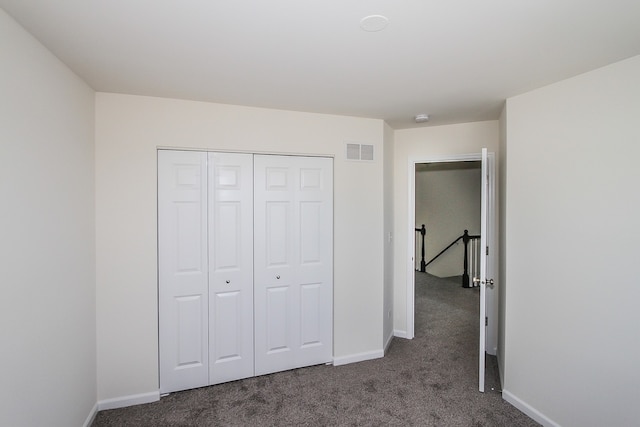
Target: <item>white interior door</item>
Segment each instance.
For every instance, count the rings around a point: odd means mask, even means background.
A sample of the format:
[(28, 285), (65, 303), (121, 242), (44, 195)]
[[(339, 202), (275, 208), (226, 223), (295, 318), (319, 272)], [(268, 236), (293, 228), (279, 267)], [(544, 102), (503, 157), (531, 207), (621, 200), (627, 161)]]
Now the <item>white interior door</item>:
[(484, 392), (485, 384), (485, 364), (487, 319), (486, 306), (486, 288), (488, 283), (493, 283), (493, 279), (488, 279), (487, 275), (488, 271), (488, 254), (489, 248), (488, 244), (489, 222), (489, 170), (487, 148), (482, 148), (481, 171), (481, 216), (480, 273), (480, 304), (479, 335), (479, 391)]
[(207, 185), (206, 153), (167, 151), (160, 150), (158, 154), (158, 221), (159, 303), (159, 343), (160, 389), (162, 393), (207, 385), (208, 381), (208, 307), (207, 290), (208, 272), (207, 249), (207, 200), (206, 189)]
[(209, 274), (209, 383), (214, 384), (254, 376), (253, 317), (253, 158), (252, 154), (227, 153), (208, 153), (208, 172)]
[(255, 360), (256, 375), (328, 362), (332, 361), (332, 298), (333, 175), (332, 159), (323, 158), (256, 155), (254, 159), (254, 207), (255, 211), (254, 248)]

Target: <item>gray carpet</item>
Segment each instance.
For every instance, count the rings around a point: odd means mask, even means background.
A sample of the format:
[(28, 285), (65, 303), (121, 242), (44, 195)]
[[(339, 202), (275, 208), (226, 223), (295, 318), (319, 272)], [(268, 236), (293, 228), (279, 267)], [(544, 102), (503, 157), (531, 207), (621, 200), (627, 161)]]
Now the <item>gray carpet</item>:
[(321, 365), (172, 394), (154, 403), (98, 412), (93, 426), (331, 426), (536, 426), (539, 425), (500, 398), (495, 358), (488, 357), (487, 393), (479, 393), (477, 389), (478, 289), (463, 289), (458, 278), (455, 282), (416, 272), (416, 301), (415, 340), (394, 338), (385, 358), (336, 367)]

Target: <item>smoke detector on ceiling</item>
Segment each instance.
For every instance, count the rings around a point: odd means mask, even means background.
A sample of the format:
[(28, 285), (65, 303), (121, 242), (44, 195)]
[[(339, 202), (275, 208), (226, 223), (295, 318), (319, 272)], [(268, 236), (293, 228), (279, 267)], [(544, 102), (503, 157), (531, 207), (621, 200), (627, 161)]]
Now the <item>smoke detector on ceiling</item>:
[(360, 24), (361, 29), (368, 32), (377, 32), (382, 30), (386, 28), (390, 20), (386, 17), (381, 15), (371, 15), (365, 17), (361, 19)]
[(418, 123), (423, 123), (428, 121), (429, 119), (429, 115), (427, 114), (419, 114), (415, 116), (415, 122)]

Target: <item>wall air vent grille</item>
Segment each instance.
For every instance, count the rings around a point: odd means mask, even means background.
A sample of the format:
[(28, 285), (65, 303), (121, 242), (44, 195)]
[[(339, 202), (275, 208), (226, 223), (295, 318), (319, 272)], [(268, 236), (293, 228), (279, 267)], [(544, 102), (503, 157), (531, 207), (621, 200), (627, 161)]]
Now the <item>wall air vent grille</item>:
[(360, 160), (360, 144), (347, 143), (346, 146), (346, 158), (349, 160)]
[(374, 146), (366, 144), (346, 143), (346, 160), (367, 161), (374, 161)]
[(373, 145), (367, 145), (363, 144), (362, 146), (361, 144), (361, 160), (373, 161), (374, 160), (373, 153)]

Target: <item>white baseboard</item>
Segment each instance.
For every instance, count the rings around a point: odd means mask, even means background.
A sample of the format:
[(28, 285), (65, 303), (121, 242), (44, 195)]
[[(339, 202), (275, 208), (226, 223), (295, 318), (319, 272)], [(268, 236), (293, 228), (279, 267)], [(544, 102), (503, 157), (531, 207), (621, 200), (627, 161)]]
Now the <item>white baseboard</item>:
[(547, 417), (539, 411), (517, 397), (511, 393), (507, 390), (503, 390), (502, 395), (503, 399), (524, 413), (535, 421), (541, 424), (546, 427), (560, 427), (560, 425)]
[(159, 390), (157, 391), (133, 395), (125, 396), (114, 398), (99, 401), (97, 404), (99, 411), (104, 410), (113, 409), (136, 405), (154, 402), (160, 400), (160, 394)]
[(95, 403), (93, 407), (88, 416), (83, 424), (83, 427), (90, 427), (93, 422), (95, 418), (98, 411), (98, 403)]
[(367, 352), (334, 358), (333, 365), (338, 366), (353, 363), (369, 360), (380, 358), (384, 357), (384, 350), (377, 350), (375, 351)]
[(393, 333), (394, 336), (400, 338), (407, 338), (407, 336), (408, 336), (406, 331), (398, 330), (394, 330)]
[(387, 337), (384, 347), (383, 352), (386, 356), (386, 354), (391, 343), (394, 337), (394, 334), (392, 333)]

